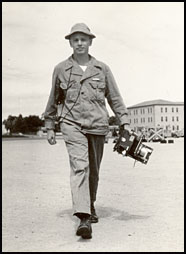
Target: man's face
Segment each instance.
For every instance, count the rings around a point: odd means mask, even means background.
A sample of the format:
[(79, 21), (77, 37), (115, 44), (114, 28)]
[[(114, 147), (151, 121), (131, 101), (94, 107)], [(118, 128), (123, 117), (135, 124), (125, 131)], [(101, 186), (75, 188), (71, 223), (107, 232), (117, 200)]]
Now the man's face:
[(74, 52), (75, 53), (79, 55), (86, 54), (87, 54), (92, 43), (92, 39), (87, 35), (82, 33), (74, 33), (76, 34), (72, 34), (70, 38), (70, 46), (73, 48)]

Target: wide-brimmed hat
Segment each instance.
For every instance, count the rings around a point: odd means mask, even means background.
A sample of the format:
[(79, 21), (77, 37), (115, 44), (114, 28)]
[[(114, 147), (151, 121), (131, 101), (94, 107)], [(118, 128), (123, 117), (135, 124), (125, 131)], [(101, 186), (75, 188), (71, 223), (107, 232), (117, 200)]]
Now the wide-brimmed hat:
[(92, 39), (96, 37), (95, 35), (90, 32), (90, 30), (86, 24), (82, 23), (78, 23), (76, 24), (71, 28), (71, 32), (67, 35), (66, 34), (65, 39), (70, 39), (70, 36), (75, 33), (80, 32), (90, 36)]

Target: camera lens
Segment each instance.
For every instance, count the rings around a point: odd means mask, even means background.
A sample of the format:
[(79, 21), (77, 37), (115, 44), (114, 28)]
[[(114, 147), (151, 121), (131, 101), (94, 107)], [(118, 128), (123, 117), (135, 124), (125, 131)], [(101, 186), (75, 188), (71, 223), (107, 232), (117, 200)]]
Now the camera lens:
[(143, 146), (140, 150), (140, 155), (143, 157), (145, 157), (148, 152), (148, 150), (144, 147)]

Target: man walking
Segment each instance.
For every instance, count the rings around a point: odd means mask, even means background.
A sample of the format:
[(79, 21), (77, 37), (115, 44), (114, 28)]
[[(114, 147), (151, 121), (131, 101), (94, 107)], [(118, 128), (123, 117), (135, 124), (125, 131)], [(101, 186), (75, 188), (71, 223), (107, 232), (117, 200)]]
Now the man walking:
[(108, 120), (109, 118), (105, 103), (105, 97), (120, 123), (120, 128), (130, 129), (129, 126), (127, 110), (110, 69), (107, 65), (97, 60), (89, 54), (89, 49), (95, 37), (85, 23), (78, 23), (73, 26), (70, 33), (65, 36), (73, 50), (73, 54), (66, 60), (60, 63), (54, 68), (52, 86), (49, 98), (44, 115), (45, 119), (45, 125), (47, 129), (47, 136), (48, 142), (52, 145), (56, 143), (54, 129), (57, 112), (60, 126), (68, 152), (71, 171), (70, 176), (73, 210), (73, 215), (76, 215), (80, 220), (80, 224), (77, 229), (76, 234), (85, 238), (92, 238), (92, 230), (91, 223), (96, 223), (98, 220), (94, 204), (96, 199), (99, 177), (99, 171), (103, 153), (105, 138), (109, 130)]

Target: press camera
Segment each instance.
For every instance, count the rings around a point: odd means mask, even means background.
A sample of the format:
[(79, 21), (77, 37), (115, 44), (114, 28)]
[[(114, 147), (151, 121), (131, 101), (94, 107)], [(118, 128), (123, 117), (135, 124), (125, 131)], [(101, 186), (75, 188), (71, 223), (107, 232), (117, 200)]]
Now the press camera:
[(118, 139), (113, 149), (113, 151), (117, 151), (120, 155), (121, 154), (125, 156), (128, 156), (132, 158), (145, 164), (147, 164), (148, 161), (150, 156), (152, 153), (153, 149), (142, 143), (142, 141), (144, 137), (143, 135), (138, 135), (134, 132), (130, 132), (127, 130), (122, 130)]

